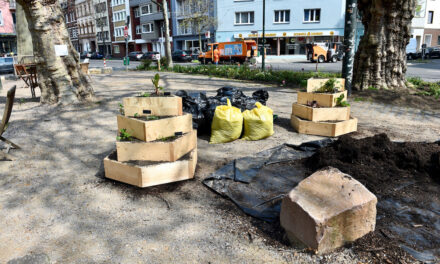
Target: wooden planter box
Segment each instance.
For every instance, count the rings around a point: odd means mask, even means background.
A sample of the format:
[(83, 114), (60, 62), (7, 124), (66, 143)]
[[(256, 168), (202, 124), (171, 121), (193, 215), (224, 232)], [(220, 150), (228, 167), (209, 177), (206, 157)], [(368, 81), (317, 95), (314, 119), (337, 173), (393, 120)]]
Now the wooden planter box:
[(154, 141), (156, 142), (116, 142), (117, 156), (117, 160), (121, 162), (138, 160), (159, 161), (175, 161), (177, 160), (197, 147), (197, 130), (192, 130), (192, 131), (183, 135), (172, 141), (168, 142)]
[[(330, 78), (309, 78), (307, 82), (307, 92), (313, 92), (317, 90), (323, 86)], [(337, 82), (335, 85), (336, 89), (337, 87), (339, 91), (344, 91), (345, 89), (345, 79), (343, 78), (334, 78), (338, 81)]]
[(195, 149), (183, 157), (179, 160), (174, 162), (165, 162), (142, 166), (116, 161), (111, 155), (116, 156), (114, 152), (104, 159), (104, 168), (106, 177), (114, 180), (141, 187), (147, 187), (190, 179), (194, 178), (197, 161), (197, 149)]
[(331, 137), (335, 137), (352, 132), (357, 131), (357, 124), (358, 120), (355, 118), (351, 118), (347, 121), (331, 122), (316, 122), (304, 120), (292, 114), (291, 119), (291, 124), (298, 133), (305, 134), (323, 136)]
[(146, 116), (150, 115), (159, 116), (179, 116), (183, 114), (182, 105), (182, 98), (177, 96), (171, 95), (173, 96), (155, 97), (128, 97), (123, 99), (123, 101), (125, 116), (130, 117), (134, 116), (136, 113), (140, 116)]
[(344, 121), (350, 119), (350, 107), (326, 107), (316, 108), (310, 107), (306, 105), (302, 105), (295, 102), (292, 106), (292, 114), (303, 119), (314, 121)]
[(316, 93), (302, 92), (298, 92), (298, 96), (297, 103), (305, 105), (309, 102), (316, 101), (320, 107), (335, 107), (336, 105), (336, 100), (340, 95), (344, 94), (344, 99), (341, 101), (346, 101), (347, 97), (347, 90), (342, 92), (330, 94), (324, 93)]
[(168, 137), (174, 136), (176, 132), (188, 133), (192, 131), (192, 114), (183, 114), (185, 115), (171, 117), (155, 120), (145, 121), (140, 119), (127, 117), (121, 115), (117, 115), (118, 131), (122, 129), (126, 129), (129, 134), (138, 139), (147, 142)]

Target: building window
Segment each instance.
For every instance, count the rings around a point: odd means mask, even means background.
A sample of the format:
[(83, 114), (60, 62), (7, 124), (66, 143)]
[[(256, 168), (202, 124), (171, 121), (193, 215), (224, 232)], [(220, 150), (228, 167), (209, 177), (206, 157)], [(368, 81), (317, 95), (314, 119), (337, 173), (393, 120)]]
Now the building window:
[(433, 24), (434, 12), (435, 11), (429, 11), (428, 14), (428, 22), (426, 23), (430, 24)]
[(184, 23), (183, 24), (183, 20), (179, 20), (178, 22), (178, 26), (179, 34), (181, 35), (185, 35), (192, 34), (192, 30), (191, 26)]
[(117, 46), (114, 46), (114, 53), (115, 53), (119, 54), (120, 52), (120, 48), (117, 44)]
[(125, 0), (112, 0), (112, 6), (116, 6), (120, 5), (125, 4)]
[(115, 22), (120, 21), (124, 21), (126, 18), (126, 12), (124, 11), (121, 11), (113, 13), (113, 21)]
[(440, 36), (438, 36), (437, 45), (440, 45)]
[(320, 22), (320, 9), (305, 9), (304, 12), (304, 22)]
[(0, 26), (4, 26), (3, 15), (2, 17), (2, 12), (0, 9)]
[(432, 35), (430, 34), (426, 34), (424, 38), (424, 44), (428, 45), (427, 46), (427, 47), (431, 47)]
[(154, 27), (152, 23), (147, 23), (149, 24), (143, 24), (142, 27), (142, 33), (150, 33), (154, 32)]
[(136, 25), (136, 34), (141, 34), (142, 33), (141, 28), (141, 26), (140, 25)]
[(140, 16), (139, 7), (135, 7), (137, 8), (134, 8), (134, 15), (136, 18)]
[(149, 5), (142, 6), (141, 9), (141, 15), (147, 15), (152, 13), (152, 4), (147, 4)]
[(115, 35), (115, 37), (123, 37), (124, 35), (124, 27), (119, 27), (114, 29)]
[(275, 23), (289, 23), (290, 21), (290, 10), (277, 10), (279, 11), (275, 11), (275, 15), (274, 20)]
[(254, 12), (236, 12), (235, 15), (235, 24), (238, 25), (243, 25), (254, 24)]

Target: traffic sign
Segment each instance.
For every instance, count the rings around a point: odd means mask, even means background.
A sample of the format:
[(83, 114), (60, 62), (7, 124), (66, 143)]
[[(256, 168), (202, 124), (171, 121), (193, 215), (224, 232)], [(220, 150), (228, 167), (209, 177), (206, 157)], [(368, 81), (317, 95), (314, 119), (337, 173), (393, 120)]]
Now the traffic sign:
[(206, 31), (205, 34), (205, 38), (210, 38), (210, 31)]
[(128, 28), (126, 25), (124, 28), (124, 37), (127, 38), (128, 38)]

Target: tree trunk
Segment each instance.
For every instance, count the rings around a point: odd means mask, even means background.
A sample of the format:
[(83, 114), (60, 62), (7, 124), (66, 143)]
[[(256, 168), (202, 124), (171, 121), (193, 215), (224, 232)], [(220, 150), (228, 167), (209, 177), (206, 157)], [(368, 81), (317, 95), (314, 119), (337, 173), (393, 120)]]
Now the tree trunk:
[[(29, 29), (31, 33), (35, 60), (37, 66), (38, 82), (41, 92), (40, 103), (72, 103), (79, 100), (90, 100), (94, 98), (93, 88), (86, 77), (81, 71), (77, 54), (71, 43), (64, 19), (64, 16), (59, 3), (57, 0), (17, 0), (23, 8), (28, 24)], [(55, 45), (67, 45), (68, 55), (61, 57), (55, 55)]]
[(163, 5), (163, 12), (165, 27), (165, 42), (166, 50), (167, 62), (169, 68), (173, 67), (172, 55), (171, 50), (169, 27), (168, 8), (167, 0), (163, 0), (162, 7)]
[(405, 74), (407, 69), (406, 60), (406, 47), (409, 42), (411, 21), (414, 15), (416, 0), (359, 0), (357, 5), (362, 16), (362, 22), (365, 28), (365, 32), (363, 37), (360, 42), (358, 50), (355, 57), (353, 83), (353, 89), (358, 90), (366, 89), (371, 86), (378, 88), (389, 89), (402, 89), (406, 88), (406, 84)]
[(198, 31), (199, 43), (199, 47), (200, 53), (203, 49), (202, 48), (202, 43), (201, 30), (200, 23), (198, 23)]

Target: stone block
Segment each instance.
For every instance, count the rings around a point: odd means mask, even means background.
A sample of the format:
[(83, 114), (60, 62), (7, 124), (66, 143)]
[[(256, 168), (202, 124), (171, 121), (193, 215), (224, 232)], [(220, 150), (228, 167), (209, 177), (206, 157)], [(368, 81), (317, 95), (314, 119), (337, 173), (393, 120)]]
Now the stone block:
[(293, 243), (299, 242), (317, 251), (317, 253), (327, 253), (347, 243), (355, 240), (374, 230), (376, 222), (376, 209), (377, 199), (375, 195), (359, 182), (350, 176), (341, 172), (337, 169), (329, 167), (313, 174), (299, 183), (282, 201), (280, 219), (281, 224), (287, 233), (289, 240)]
[(102, 69), (102, 74), (112, 74), (113, 72), (113, 71), (112, 67), (105, 67), (103, 68)]
[(100, 74), (102, 73), (102, 69), (100, 68), (89, 68), (89, 74)]

